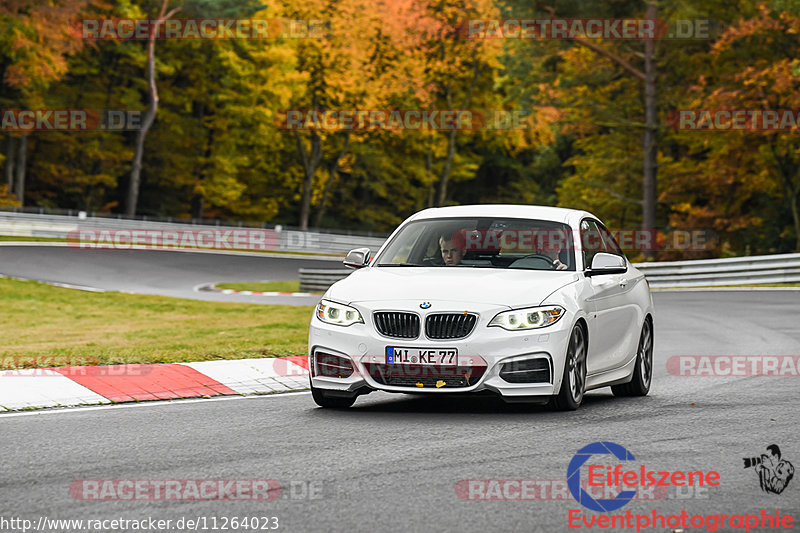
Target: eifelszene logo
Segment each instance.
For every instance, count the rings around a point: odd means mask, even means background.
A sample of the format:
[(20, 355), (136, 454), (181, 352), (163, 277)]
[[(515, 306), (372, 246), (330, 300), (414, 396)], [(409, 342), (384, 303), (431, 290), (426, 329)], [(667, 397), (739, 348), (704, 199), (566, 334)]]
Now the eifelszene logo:
[[(634, 455), (622, 446), (612, 442), (603, 441), (592, 443), (580, 449), (570, 461), (567, 472), (567, 484), (572, 497), (583, 506), (593, 511), (605, 513), (619, 509), (636, 497), (637, 488), (651, 487), (688, 486), (718, 486), (720, 482), (720, 473), (715, 471), (655, 471), (647, 469), (644, 463), (627, 470), (623, 464), (612, 465), (599, 464), (599, 459), (589, 460), (596, 456), (611, 456), (622, 462), (636, 461)], [(601, 487), (604, 494), (616, 487), (631, 490), (621, 490), (612, 498), (595, 499), (582, 485), (581, 469), (586, 464), (587, 482), (588, 488)]]
[(765, 492), (776, 494), (782, 493), (793, 477), (794, 471), (793, 465), (789, 462), (781, 458), (781, 451), (777, 444), (772, 444), (766, 447), (768, 454), (763, 454), (759, 457), (755, 457), (743, 458), (744, 468), (753, 468), (758, 475), (761, 489)]
[(569, 491), (578, 503), (594, 511), (605, 512), (616, 510), (627, 504), (635, 495), (636, 491), (621, 491), (612, 499), (595, 499), (581, 487), (581, 481), (580, 468), (595, 454), (611, 454), (621, 461), (631, 461), (635, 460), (634, 456), (622, 446), (611, 442), (595, 442), (581, 448), (574, 456), (568, 465), (567, 478)]

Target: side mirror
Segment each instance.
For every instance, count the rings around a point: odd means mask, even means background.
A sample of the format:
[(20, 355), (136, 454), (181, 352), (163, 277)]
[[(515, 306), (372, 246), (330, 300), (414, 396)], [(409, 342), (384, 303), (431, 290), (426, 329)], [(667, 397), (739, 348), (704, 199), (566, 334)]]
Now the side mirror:
[(370, 254), (370, 248), (357, 248), (359, 249), (354, 249), (348, 252), (343, 262), (345, 266), (356, 269), (363, 268), (369, 264)]
[(585, 272), (586, 276), (592, 276), (608, 274), (617, 274), (626, 272), (627, 270), (626, 262), (624, 257), (618, 255), (602, 252), (598, 252), (593, 257), (590, 269)]

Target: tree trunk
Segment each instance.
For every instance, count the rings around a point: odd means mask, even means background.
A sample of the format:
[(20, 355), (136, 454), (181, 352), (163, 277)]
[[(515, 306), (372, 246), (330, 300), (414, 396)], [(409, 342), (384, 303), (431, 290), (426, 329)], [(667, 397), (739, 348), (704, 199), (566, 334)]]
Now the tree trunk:
[(14, 177), (15, 149), (15, 138), (8, 134), (6, 136), (6, 146), (5, 171), (5, 178), (7, 186), (7, 192), (10, 197), (13, 193)]
[(304, 172), (303, 192), (300, 219), (300, 229), (304, 231), (308, 229), (308, 224), (310, 213), (311, 200), (314, 175), (322, 157), (321, 138), (315, 131), (311, 131), (311, 153), (308, 155), (299, 132), (295, 132), (296, 140), (302, 161)]
[[(645, 231), (654, 229), (656, 222), (657, 188), (657, 105), (656, 98), (657, 94), (656, 75), (655, 40), (651, 39), (645, 40), (644, 62), (645, 66), (643, 73), (621, 57), (595, 43), (579, 38), (574, 38), (573, 41), (594, 51), (610, 59), (643, 81), (645, 88), (645, 127), (643, 135), (643, 187), (642, 210), (642, 227)], [(646, 18), (654, 21), (657, 17), (657, 7), (656, 0), (649, 0), (646, 10)], [(655, 257), (654, 251), (645, 251), (645, 258), (650, 259)]]
[[(201, 183), (205, 180), (211, 158), (215, 131), (213, 127), (207, 128), (207, 135), (205, 141), (205, 145), (201, 147), (203, 156), (195, 170), (197, 184)], [(191, 196), (190, 207), (193, 218), (202, 219), (204, 216), (205, 200), (204, 195), (196, 192)], [(198, 102), (195, 108), (195, 116), (198, 120), (201, 127), (205, 116), (205, 106), (204, 102)]]
[(444, 163), (437, 193), (436, 207), (440, 207), (444, 205), (446, 198), (449, 179), (452, 171), (452, 167), (455, 154), (456, 131), (452, 130), (449, 135), (446, 159)]
[[(456, 149), (456, 136), (457, 130), (453, 129), (450, 133), (448, 140), (448, 148), (445, 163), (444, 163), (437, 193), (437, 200), (436, 205), (439, 207), (443, 206), (446, 199), (449, 180), (452, 171), (452, 167)], [(472, 95), (482, 69), (476, 57), (476, 55), (473, 51), (473, 59), (474, 63), (473, 70), (473, 77), (469, 86), (461, 109), (465, 110), (470, 107)], [(449, 86), (446, 91), (446, 96), (448, 108), (452, 110), (452, 101)]]
[[(645, 43), (645, 117), (646, 121), (643, 139), (644, 165), (642, 230), (655, 230), (656, 218), (657, 186), (657, 124), (656, 85), (655, 44), (654, 39), (647, 39)], [(657, 16), (657, 6), (653, 0), (647, 5), (646, 18), (654, 21)], [(649, 259), (654, 258), (654, 251), (645, 251), (645, 257)]]
[[(310, 155), (306, 150), (299, 132), (295, 130), (295, 136), (304, 172), (304, 176), (301, 209), (299, 224), (301, 230), (307, 230), (310, 216), (311, 201), (313, 184), (313, 178), (322, 158), (323, 153), (321, 139), (317, 132), (313, 130), (310, 132), (311, 148)], [(311, 108), (315, 110), (319, 108), (319, 96), (315, 93), (312, 98)]]
[(18, 148), (17, 159), (15, 167), (16, 173), (16, 198), (22, 208), (24, 205), (25, 180), (26, 176), (26, 158), (27, 136), (23, 135), (20, 139)]
[(329, 173), (329, 178), (325, 184), (319, 208), (315, 217), (314, 226), (316, 227), (320, 227), (327, 207), (327, 200), (331, 190), (335, 184), (334, 182), (338, 179), (339, 162), (347, 153), (349, 149), (350, 136), (348, 130), (344, 134), (345, 138), (343, 146), (337, 158), (333, 163)]
[(793, 193), (791, 197), (790, 202), (796, 236), (796, 244), (795, 251), (800, 253), (800, 205), (798, 205), (798, 197), (800, 190), (792, 190)]
[[(155, 78), (155, 43), (156, 31), (154, 27), (148, 36), (147, 57), (147, 71), (150, 101), (141, 128), (137, 133), (134, 156), (130, 178), (126, 203), (126, 215), (131, 217), (136, 214), (141, 178), (141, 172), (145, 138), (155, 119), (159, 100)], [(169, 0), (163, 0), (158, 18), (159, 24), (170, 17), (181, 8), (172, 9), (165, 17), (165, 13)]]
[(191, 215), (193, 219), (202, 219), (204, 215), (204, 210), (205, 204), (203, 195), (198, 194), (194, 194), (191, 199), (190, 202)]
[[(428, 148), (426, 154), (426, 174), (429, 178), (433, 176), (433, 137), (432, 135), (427, 138), (429, 139)], [(429, 208), (434, 207), (434, 181), (431, 181), (428, 186), (428, 194), (426, 206)]]

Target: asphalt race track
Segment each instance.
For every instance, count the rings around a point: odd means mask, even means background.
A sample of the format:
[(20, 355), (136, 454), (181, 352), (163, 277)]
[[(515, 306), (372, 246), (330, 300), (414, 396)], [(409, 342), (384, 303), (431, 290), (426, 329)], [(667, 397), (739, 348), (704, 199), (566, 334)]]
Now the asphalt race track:
[(202, 252), (151, 250), (96, 250), (46, 246), (14, 246), (2, 245), (0, 249), (0, 275), (142, 294), (159, 294), (169, 296), (206, 300), (293, 305), (315, 305), (320, 298), (316, 296), (305, 297), (228, 295), (196, 290), (200, 285), (224, 282), (297, 280), (299, 268), (344, 268), (339, 260), (304, 259), (256, 254), (249, 255), (217, 254)]
[[(0, 515), (4, 517), (66, 519), (204, 519), (210, 530), (213, 518), (278, 517), (281, 531), (456, 531), (460, 532), (519, 531), (541, 533), (588, 530), (568, 528), (569, 510), (580, 510), (587, 519), (597, 516), (554, 487), (561, 487), (571, 458), (583, 445), (602, 440), (621, 444), (636, 457), (630, 470), (719, 471), (721, 484), (703, 489), (669, 487), (652, 499), (633, 501), (612, 514), (696, 514), (789, 513), (800, 519), (800, 472), (780, 495), (762, 492), (755, 470), (743, 468), (743, 458), (760, 456), (768, 445), (778, 443), (785, 459), (800, 467), (798, 377), (688, 377), (669, 374), (665, 361), (676, 355), (800, 355), (800, 299), (795, 291), (656, 292), (654, 385), (648, 398), (615, 399), (606, 388), (588, 394), (580, 411), (559, 414), (541, 407), (511, 406), (486, 398), (434, 398), (376, 393), (360, 398), (350, 410), (335, 411), (316, 408), (308, 393), (240, 398), (194, 400), (0, 415)], [(70, 484), (83, 480), (274, 479), (284, 486), (283, 496), (275, 501), (83, 501), (70, 496)], [(536, 480), (538, 489), (524, 501), (465, 501), (469, 493), (455, 491), (461, 480)], [(184, 273), (187, 287), (202, 277), (229, 279), (217, 270), (240, 259), (212, 258), (202, 266), (189, 254), (152, 253), (161, 258), (175, 254), (173, 270), (196, 264), (196, 270)], [(253, 279), (276, 279), (299, 264), (273, 258), (250, 266)], [(146, 269), (147, 256), (136, 252), (129, 259), (142, 267), (142, 284), (157, 290), (161, 270)], [(62, 261), (73, 282), (104, 283), (104, 276), (79, 278), (78, 263)], [(22, 255), (9, 262), (4, 247), (2, 272), (22, 267)], [(274, 261), (269, 274), (258, 269)], [(728, 526), (718, 531), (745, 531)], [(519, 500), (519, 488), (508, 496)], [(25, 277), (35, 277), (30, 264)], [(590, 531), (612, 531), (594, 526)], [(646, 531), (673, 531), (662, 527)]]

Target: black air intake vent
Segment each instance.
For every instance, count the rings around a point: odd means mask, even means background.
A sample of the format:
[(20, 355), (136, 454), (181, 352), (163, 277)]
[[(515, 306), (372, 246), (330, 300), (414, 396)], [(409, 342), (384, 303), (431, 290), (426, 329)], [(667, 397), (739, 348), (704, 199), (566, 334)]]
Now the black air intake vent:
[(500, 368), (499, 375), (505, 381), (511, 383), (551, 383), (551, 373), (549, 360), (543, 357), (513, 362), (503, 363)]

